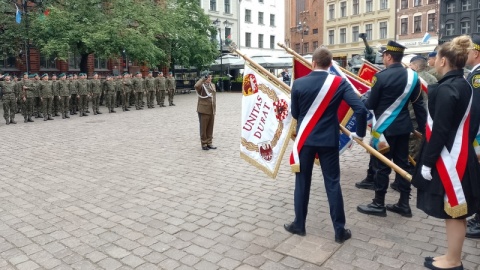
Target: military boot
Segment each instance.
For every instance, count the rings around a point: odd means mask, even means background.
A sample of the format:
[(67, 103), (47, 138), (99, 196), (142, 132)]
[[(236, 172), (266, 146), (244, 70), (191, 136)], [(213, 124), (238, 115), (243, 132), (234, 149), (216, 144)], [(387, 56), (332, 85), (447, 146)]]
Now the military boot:
[(60, 116), (58, 112), (55, 112), (54, 116), (56, 117)]
[(28, 116), (28, 122), (33, 122), (35, 121), (31, 119), (31, 116)]
[(54, 120), (50, 114), (49, 113), (47, 120)]
[(116, 112), (112, 107), (111, 112), (112, 113), (116, 113)]
[(367, 175), (364, 179), (359, 182), (355, 183), (355, 187), (359, 188), (360, 189), (365, 189), (374, 190), (374, 174), (373, 169), (369, 168), (367, 171)]
[(28, 117), (26, 115), (24, 118), (24, 123), (27, 123), (28, 121)]
[(65, 111), (65, 118), (70, 118), (70, 117)]
[(48, 117), (46, 113), (44, 117), (43, 116), (45, 122), (46, 121), (48, 120)]
[(11, 118), (10, 123), (13, 124), (17, 124), (17, 122), (13, 119), (15, 118)]
[(387, 204), (386, 207), (387, 210), (393, 212), (397, 213), (405, 217), (412, 217), (412, 214), (411, 209), (409, 205), (409, 193), (405, 192), (401, 192), (399, 200), (397, 204)]
[(98, 114), (103, 114), (98, 110), (96, 110), (97, 115)]
[(82, 111), (82, 116), (87, 116), (89, 115), (85, 112), (87, 111)]
[(62, 119), (65, 119), (67, 117), (65, 115), (67, 114), (63, 113), (62, 114)]
[(372, 203), (365, 205), (358, 205), (357, 207), (357, 211), (364, 214), (373, 215), (382, 217), (386, 217), (386, 208), (384, 203), (385, 199), (385, 193), (381, 192), (375, 192), (375, 197), (372, 201)]
[(480, 238), (480, 216), (478, 212), (472, 219), (468, 220), (467, 224), (466, 237), (469, 238), (473, 238), (477, 239)]
[(43, 118), (44, 117), (43, 114), (39, 113), (38, 114), (38, 118)]

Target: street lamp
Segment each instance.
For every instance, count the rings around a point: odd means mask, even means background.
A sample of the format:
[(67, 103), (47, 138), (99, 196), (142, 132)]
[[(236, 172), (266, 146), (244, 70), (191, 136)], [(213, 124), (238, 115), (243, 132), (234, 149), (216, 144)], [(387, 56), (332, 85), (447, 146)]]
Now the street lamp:
[[(218, 31), (219, 31), (220, 47), (220, 59), (221, 63), (220, 67), (221, 67), (220, 86), (220, 91), (222, 92), (224, 91), (223, 78), (223, 45), (221, 31), (221, 23), (219, 19), (218, 18), (214, 21), (213, 22), (214, 26), (217, 27)], [(231, 23), (227, 20), (226, 19), (223, 23), (225, 28), (231, 27), (230, 26), (234, 23)]]
[(301, 53), (303, 56), (304, 52), (304, 33), (309, 31), (309, 27), (307, 26), (306, 21), (302, 21), (304, 22), (299, 22), (297, 26), (297, 32), (301, 33)]

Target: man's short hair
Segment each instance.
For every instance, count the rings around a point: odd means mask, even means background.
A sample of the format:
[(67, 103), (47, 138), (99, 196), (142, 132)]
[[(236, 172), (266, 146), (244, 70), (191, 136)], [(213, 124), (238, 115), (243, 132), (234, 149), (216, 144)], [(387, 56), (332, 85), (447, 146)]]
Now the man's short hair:
[(313, 53), (312, 57), (312, 61), (316, 63), (317, 66), (323, 68), (327, 68), (331, 65), (333, 57), (332, 58), (332, 53), (325, 47), (318, 47)]

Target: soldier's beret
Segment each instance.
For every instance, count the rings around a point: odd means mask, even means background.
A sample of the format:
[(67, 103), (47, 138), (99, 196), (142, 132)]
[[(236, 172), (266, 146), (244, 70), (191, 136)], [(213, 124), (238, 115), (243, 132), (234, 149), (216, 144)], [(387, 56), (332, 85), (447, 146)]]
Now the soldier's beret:
[(427, 59), (421, 56), (417, 55), (417, 56), (411, 58), (410, 63), (411, 63), (417, 60), (425, 60), (426, 62)]
[(150, 71), (147, 73), (152, 74), (153, 74), (153, 71)]
[(94, 75), (98, 75), (97, 71), (96, 73), (95, 71), (93, 74), (94, 77)]
[(61, 77), (59, 78), (66, 76), (66, 74), (65, 73), (61, 73), (61, 75), (60, 73), (58, 77)]
[(130, 74), (128, 72), (124, 72), (123, 74), (124, 76)]
[(51, 77), (57, 77), (57, 75), (56, 74), (52, 74)]
[(41, 77), (42, 78), (43, 78), (49, 75), (47, 73), (46, 74), (45, 72)]
[(437, 53), (436, 51), (432, 51), (434, 52), (430, 52), (428, 55), (429, 58), (434, 57), (436, 57)]
[(5, 73), (3, 76), (6, 77), (11, 75), (9, 73)]
[(136, 71), (136, 75), (140, 74), (142, 73), (138, 71), (137, 73)]
[(73, 77), (73, 74), (67, 74), (69, 75), (66, 77), (71, 78)]
[(19, 78), (15, 75), (13, 75), (13, 78)]
[(35, 74), (31, 74), (27, 77), (30, 78), (34, 78), (37, 76)]
[(24, 76), (27, 75), (28, 76), (29, 75), (28, 72), (24, 72), (23, 74)]

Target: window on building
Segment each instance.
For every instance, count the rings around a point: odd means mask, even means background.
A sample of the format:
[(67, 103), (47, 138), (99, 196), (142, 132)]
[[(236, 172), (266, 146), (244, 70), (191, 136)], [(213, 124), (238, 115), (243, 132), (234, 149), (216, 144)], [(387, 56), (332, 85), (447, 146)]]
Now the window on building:
[(401, 9), (407, 9), (408, 7), (408, 0), (401, 0)]
[(264, 19), (263, 21), (264, 15), (264, 13), (263, 12), (259, 12), (258, 15), (258, 23), (259, 25), (263, 25), (264, 23)]
[(386, 39), (387, 37), (387, 22), (380, 22), (379, 27), (380, 35), (380, 39)]
[(354, 15), (358, 15), (359, 13), (359, 0), (353, 0), (353, 7), (352, 14)]
[(346, 17), (347, 15), (347, 11), (346, 2), (344, 1), (345, 2), (341, 2), (340, 5), (340, 9), (341, 17)]
[(216, 11), (216, 0), (210, 0), (210, 11)]
[(16, 57), (14, 56), (8, 56), (4, 55), (6, 56), (2, 59), (0, 59), (0, 68), (5, 69), (15, 69), (16, 67)]
[(435, 13), (430, 13), (432, 14), (428, 14), (428, 23), (427, 28), (428, 26), (428, 31), (435, 31), (436, 27), (436, 20), (435, 16), (436, 17)]
[(331, 20), (335, 18), (334, 14), (335, 12), (334, 4), (330, 4), (332, 5), (329, 5), (329, 19)]
[(346, 28), (341, 28), (340, 31), (340, 43), (342, 44), (346, 43)]
[(49, 56), (41, 56), (40, 59), (40, 69), (56, 69), (56, 57), (52, 56), (48, 57)]
[(462, 11), (466, 11), (471, 9), (472, 7), (472, 1), (470, 0), (462, 0)]
[(305, 43), (303, 43), (303, 53), (306, 54), (309, 52), (309, 43), (307, 42)]
[(259, 34), (258, 37), (258, 48), (263, 48), (263, 39), (264, 35), (263, 34)]
[(401, 35), (406, 35), (408, 32), (408, 18), (402, 18), (401, 21)]
[(227, 14), (231, 14), (231, 11), (230, 0), (223, 0), (225, 1), (224, 8), (224, 12)]
[(330, 30), (328, 31), (329, 45), (333, 45), (334, 43), (334, 30)]
[(454, 35), (454, 22), (452, 21), (447, 21), (445, 25), (445, 33), (447, 36), (451, 36)]
[(271, 35), (270, 38), (270, 49), (275, 49), (275, 36)]
[(96, 69), (107, 69), (108, 67), (108, 61), (107, 59), (103, 59), (99, 57), (97, 58), (95, 58), (95, 62), (94, 67)]
[(247, 9), (245, 11), (245, 22), (251, 23), (251, 10)]
[(383, 10), (388, 9), (388, 0), (380, 0), (380, 10)]
[(471, 34), (470, 30), (471, 28), (470, 20), (468, 19), (464, 20), (463, 19), (460, 23), (461, 34)]
[(296, 43), (295, 46), (295, 50), (297, 53), (301, 53), (300, 49), (301, 47), (300, 48), (300, 43)]
[(455, 1), (451, 0), (453, 1), (449, 1), (446, 3), (446, 7), (447, 13), (451, 13), (455, 12)]
[(359, 26), (353, 26), (352, 29), (352, 42), (357, 42), (359, 39)]
[(270, 26), (274, 27), (275, 25), (275, 14), (270, 14)]
[(366, 0), (366, 12), (372, 12), (373, 10), (373, 1), (371, 0)]
[(416, 6), (420, 6), (422, 2), (421, 0), (414, 0), (414, 4), (415, 8)]
[(417, 16), (414, 16), (414, 33), (418, 33), (421, 32), (421, 15)]
[[(224, 39), (226, 40), (231, 34), (231, 28), (226, 27), (224, 33)], [(226, 45), (228, 45), (227, 43)]]
[(477, 33), (480, 32), (480, 17), (477, 17), (476, 24), (476, 31)]
[(372, 24), (367, 24), (365, 25), (366, 39), (368, 40), (372, 40)]
[(318, 28), (314, 28), (313, 30), (312, 28), (312, 34), (318, 34)]
[(251, 46), (251, 33), (245, 33), (245, 47), (246, 47), (250, 48)]
[(313, 44), (313, 48), (311, 49), (316, 50), (314, 49), (318, 48), (318, 41), (313, 41), (312, 46)]
[(71, 53), (69, 53), (68, 61), (69, 69), (70, 70), (76, 70), (80, 69), (80, 64), (81, 56), (77, 54)]

